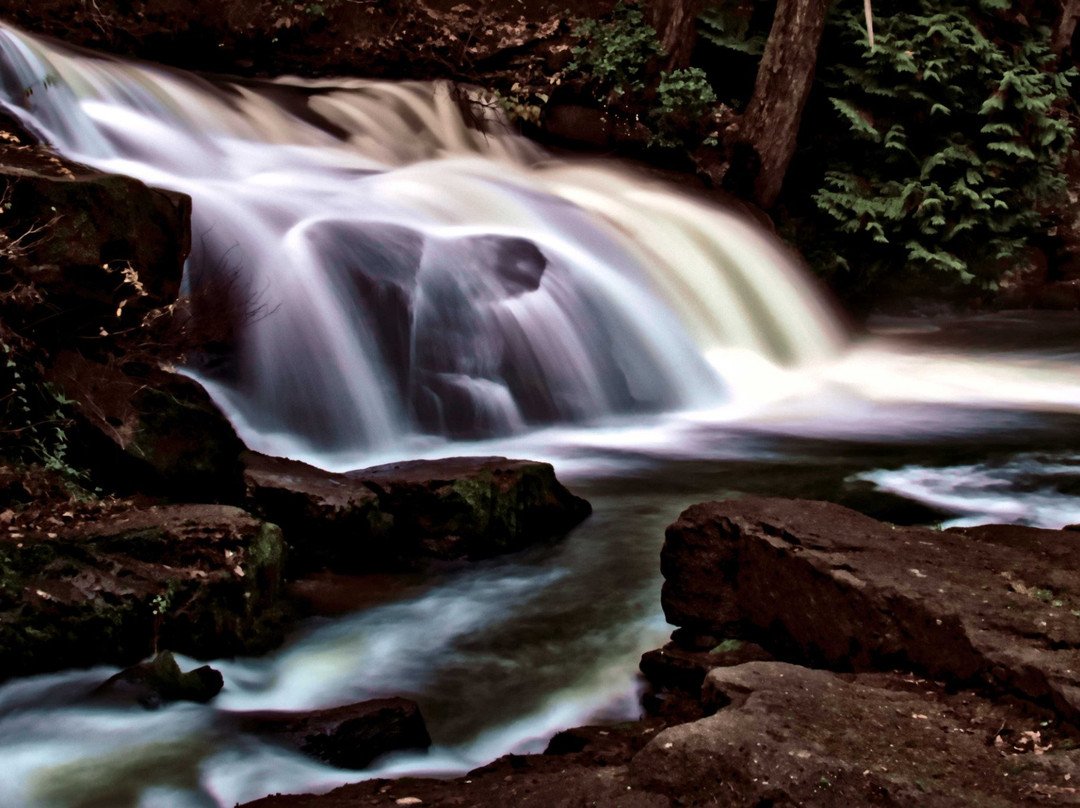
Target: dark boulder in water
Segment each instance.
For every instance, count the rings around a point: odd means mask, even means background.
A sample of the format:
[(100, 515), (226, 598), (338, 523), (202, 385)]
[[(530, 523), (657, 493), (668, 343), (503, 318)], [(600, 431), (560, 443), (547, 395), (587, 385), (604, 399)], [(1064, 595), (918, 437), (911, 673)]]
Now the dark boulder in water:
[(442, 558), (481, 558), (518, 550), (535, 542), (564, 534), (591, 513), (589, 502), (572, 494), (557, 479), (551, 464), (498, 457), (460, 457), (440, 460), (399, 462), (360, 470), (348, 474), (377, 492), (383, 509), (393, 515), (395, 533), (423, 556)]
[(150, 709), (155, 709), (165, 703), (177, 701), (208, 702), (218, 694), (223, 686), (223, 678), (220, 672), (205, 665), (183, 673), (171, 652), (163, 651), (156, 654), (152, 660), (138, 664), (111, 677), (93, 692), (95, 696), (113, 701), (118, 700), (133, 700)]
[(430, 559), (480, 558), (518, 550), (534, 542), (561, 535), (590, 514), (590, 506), (559, 483), (550, 464), (502, 458), (458, 458), (390, 464), (337, 475), (296, 461), (249, 453), (245, 456), (248, 500), (253, 510), (282, 527), (291, 548), (290, 567), (294, 575), (323, 568), (343, 573), (411, 566)]
[(242, 713), (235, 716), (243, 729), (283, 740), (303, 752), (339, 768), (362, 769), (378, 756), (394, 751), (409, 749), (425, 749), (432, 743), (422, 716), (416, 703), (402, 698), (386, 698), (308, 712), (264, 712)]

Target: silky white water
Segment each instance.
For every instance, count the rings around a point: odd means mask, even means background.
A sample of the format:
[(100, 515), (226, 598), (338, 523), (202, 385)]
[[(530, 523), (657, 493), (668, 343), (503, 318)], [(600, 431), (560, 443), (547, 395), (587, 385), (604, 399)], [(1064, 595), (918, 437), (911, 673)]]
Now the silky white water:
[[(306, 621), (282, 649), (263, 658), (217, 661), (227, 686), (211, 705), (172, 705), (155, 712), (101, 705), (86, 697), (113, 669), (67, 672), (0, 685), (0, 806), (226, 807), (276, 791), (322, 790), (375, 773), (462, 772), (511, 750), (541, 750), (553, 731), (590, 720), (632, 718), (638, 711), (637, 657), (667, 638), (659, 604), (658, 554), (664, 527), (692, 502), (750, 492), (830, 498), (896, 521), (936, 523), (987, 518), (1056, 527), (1080, 520), (1080, 378), (1076, 354), (1025, 347), (994, 354), (876, 342), (849, 348), (825, 305), (781, 247), (741, 219), (612, 167), (557, 161), (505, 129), (484, 104), (464, 104), (483, 120), (466, 122), (462, 101), (445, 85), (292, 80), (267, 85), (208, 81), (172, 71), (71, 53), (0, 27), (0, 74), (8, 111), (73, 159), (188, 193), (194, 198), (193, 249), (186, 284), (194, 299), (227, 297), (241, 331), (233, 354), (194, 357), (190, 372), (204, 380), (250, 446), (340, 470), (412, 456), (498, 453), (553, 461), (564, 480), (594, 503), (594, 515), (562, 542), (403, 584), (376, 606), (340, 618)], [(436, 744), (430, 753), (393, 756), (363, 773), (337, 771), (236, 729), (229, 714), (244, 709), (315, 709), (390, 694), (418, 699)]]
[(205, 83), (169, 71), (66, 54), (8, 30), (0, 32), (8, 110), (68, 156), (192, 195), (194, 250), (186, 274), (198, 318), (201, 299), (227, 297), (241, 333), (226, 371), (208, 360), (193, 368), (230, 412), (249, 446), (278, 453), (391, 451), (415, 443), (416, 436), (473, 437), (513, 434), (550, 423), (591, 423), (609, 416), (712, 406), (725, 398), (724, 371), (707, 361), (712, 349), (741, 349), (778, 364), (803, 364), (832, 356), (842, 342), (823, 305), (778, 247), (743, 220), (609, 168), (556, 162), (507, 129), (483, 100), (458, 98), (448, 85), (282, 80), (272, 88), (294, 102), (293, 112), (268, 99), (267, 86)]

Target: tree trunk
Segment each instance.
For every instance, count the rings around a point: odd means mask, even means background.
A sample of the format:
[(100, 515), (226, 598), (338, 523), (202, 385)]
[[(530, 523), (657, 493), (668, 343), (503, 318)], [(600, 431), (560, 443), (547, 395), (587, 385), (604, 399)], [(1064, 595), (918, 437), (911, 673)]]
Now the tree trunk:
[(687, 68), (690, 64), (696, 41), (696, 32), (695, 21), (704, 0), (654, 0), (650, 5), (653, 25), (666, 54), (661, 68), (669, 71), (679, 68)]
[(779, 194), (787, 168), (795, 151), (801, 115), (812, 85), (819, 46), (829, 4), (828, 0), (779, 0), (770, 33), (758, 71), (753, 94), (741, 120), (739, 139), (753, 147), (760, 159), (760, 168), (755, 181), (754, 193), (757, 203), (764, 208), (771, 208)]
[(1069, 47), (1080, 15), (1080, 0), (1063, 0), (1060, 14), (1053, 28), (1051, 43), (1053, 51), (1060, 55)]

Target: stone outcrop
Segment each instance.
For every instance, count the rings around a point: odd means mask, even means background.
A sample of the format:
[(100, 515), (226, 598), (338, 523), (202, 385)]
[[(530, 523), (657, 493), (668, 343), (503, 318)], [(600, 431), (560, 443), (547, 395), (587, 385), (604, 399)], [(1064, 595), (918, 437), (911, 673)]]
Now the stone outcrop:
[(241, 454), (245, 449), (232, 426), (199, 383), (187, 377), (148, 364), (132, 363), (122, 367), (114, 362), (97, 362), (69, 351), (60, 353), (49, 372), (50, 381), (70, 402), (75, 422), (72, 427), (73, 461), (93, 471), (95, 479), (113, 490), (166, 495), (175, 501), (239, 502), (243, 495)]
[(39, 146), (6, 143), (0, 154), (0, 185), (4, 190), (3, 242), (4, 258), (10, 263), (15, 282), (35, 289), (38, 298), (24, 300), (50, 316), (32, 335), (42, 345), (76, 337), (98, 340), (137, 327), (148, 313), (176, 302), (185, 259), (190, 249), (190, 198), (185, 195), (149, 187), (132, 178), (102, 173), (59, 158)]
[(249, 453), (245, 455), (248, 502), (255, 512), (281, 526), (291, 547), (291, 569), (295, 574), (325, 567), (342, 573), (408, 566), (429, 559), (480, 558), (521, 549), (530, 543), (563, 534), (589, 514), (589, 503), (571, 494), (558, 481), (550, 464), (500, 458), (467, 458), (399, 463), (336, 475), (298, 462)]
[(387, 698), (309, 712), (273, 712), (245, 713), (235, 716), (243, 729), (279, 739), (314, 757), (339, 768), (362, 769), (380, 755), (399, 750), (428, 748), (432, 742), (416, 702), (401, 698)]
[(892, 527), (831, 503), (755, 498), (692, 506), (669, 528), (662, 555), (664, 611), (669, 621), (696, 633), (744, 638), (759, 642), (779, 656), (844, 670), (912, 669), (959, 684), (971, 684), (1016, 694), (1051, 706), (1070, 721), (1080, 720), (1080, 534), (1003, 525), (943, 531)]
[(872, 674), (845, 676), (780, 662), (753, 662), (734, 667), (713, 669), (705, 680), (703, 700), (716, 714), (663, 730), (630, 763), (631, 783), (636, 788), (667, 795), (678, 805), (785, 806), (1014, 806), (1029, 800), (1053, 804), (1075, 804), (1075, 782), (1080, 776), (1080, 751), (1055, 751), (1064, 738), (1053, 720), (1012, 705), (995, 704), (971, 693), (954, 693), (912, 675)]
[(53, 455), (57, 463), (92, 472), (97, 485), (113, 490), (163, 494), (175, 500), (238, 501), (242, 488), (239, 454), (243, 447), (232, 428), (198, 383), (162, 368), (180, 357), (186, 345), (185, 318), (173, 318), (186, 257), (190, 247), (190, 199), (182, 194), (151, 188), (132, 178), (105, 174), (59, 157), (45, 147), (25, 141), (26, 135), (0, 130), (0, 346), (6, 359), (0, 372), (0, 384), (11, 384), (14, 393), (0, 410), (19, 436), (0, 448), (16, 453), (37, 442), (37, 455)]
[(38, 513), (32, 523), (28, 514), (0, 514), (7, 527), (0, 537), (0, 676), (7, 677), (96, 664), (130, 664), (150, 654), (158, 646), (202, 658), (264, 651), (280, 640), (283, 608), (280, 598), (285, 549), (279, 529), (231, 506), (177, 506), (126, 509), (68, 522), (73, 514)]

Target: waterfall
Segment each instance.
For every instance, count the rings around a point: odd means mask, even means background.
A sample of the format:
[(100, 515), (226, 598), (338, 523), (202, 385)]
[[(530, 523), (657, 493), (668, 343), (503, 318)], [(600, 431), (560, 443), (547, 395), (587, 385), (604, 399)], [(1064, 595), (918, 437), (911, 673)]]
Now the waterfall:
[(193, 197), (193, 249), (184, 280), (197, 319), (233, 318), (237, 331), (228, 355), (193, 356), (191, 371), (206, 384), (250, 446), (270, 451), (387, 451), (413, 435), (480, 438), (518, 433), (547, 424), (593, 424), (611, 416), (714, 407), (731, 391), (723, 363), (734, 351), (773, 365), (800, 365), (833, 356), (843, 341), (820, 299), (774, 240), (740, 217), (609, 166), (556, 160), (510, 130), (483, 94), (442, 83), (280, 79), (272, 82), (211, 81), (168, 69), (85, 55), (0, 26), (0, 104), (26, 126), (73, 160), (189, 194)]

